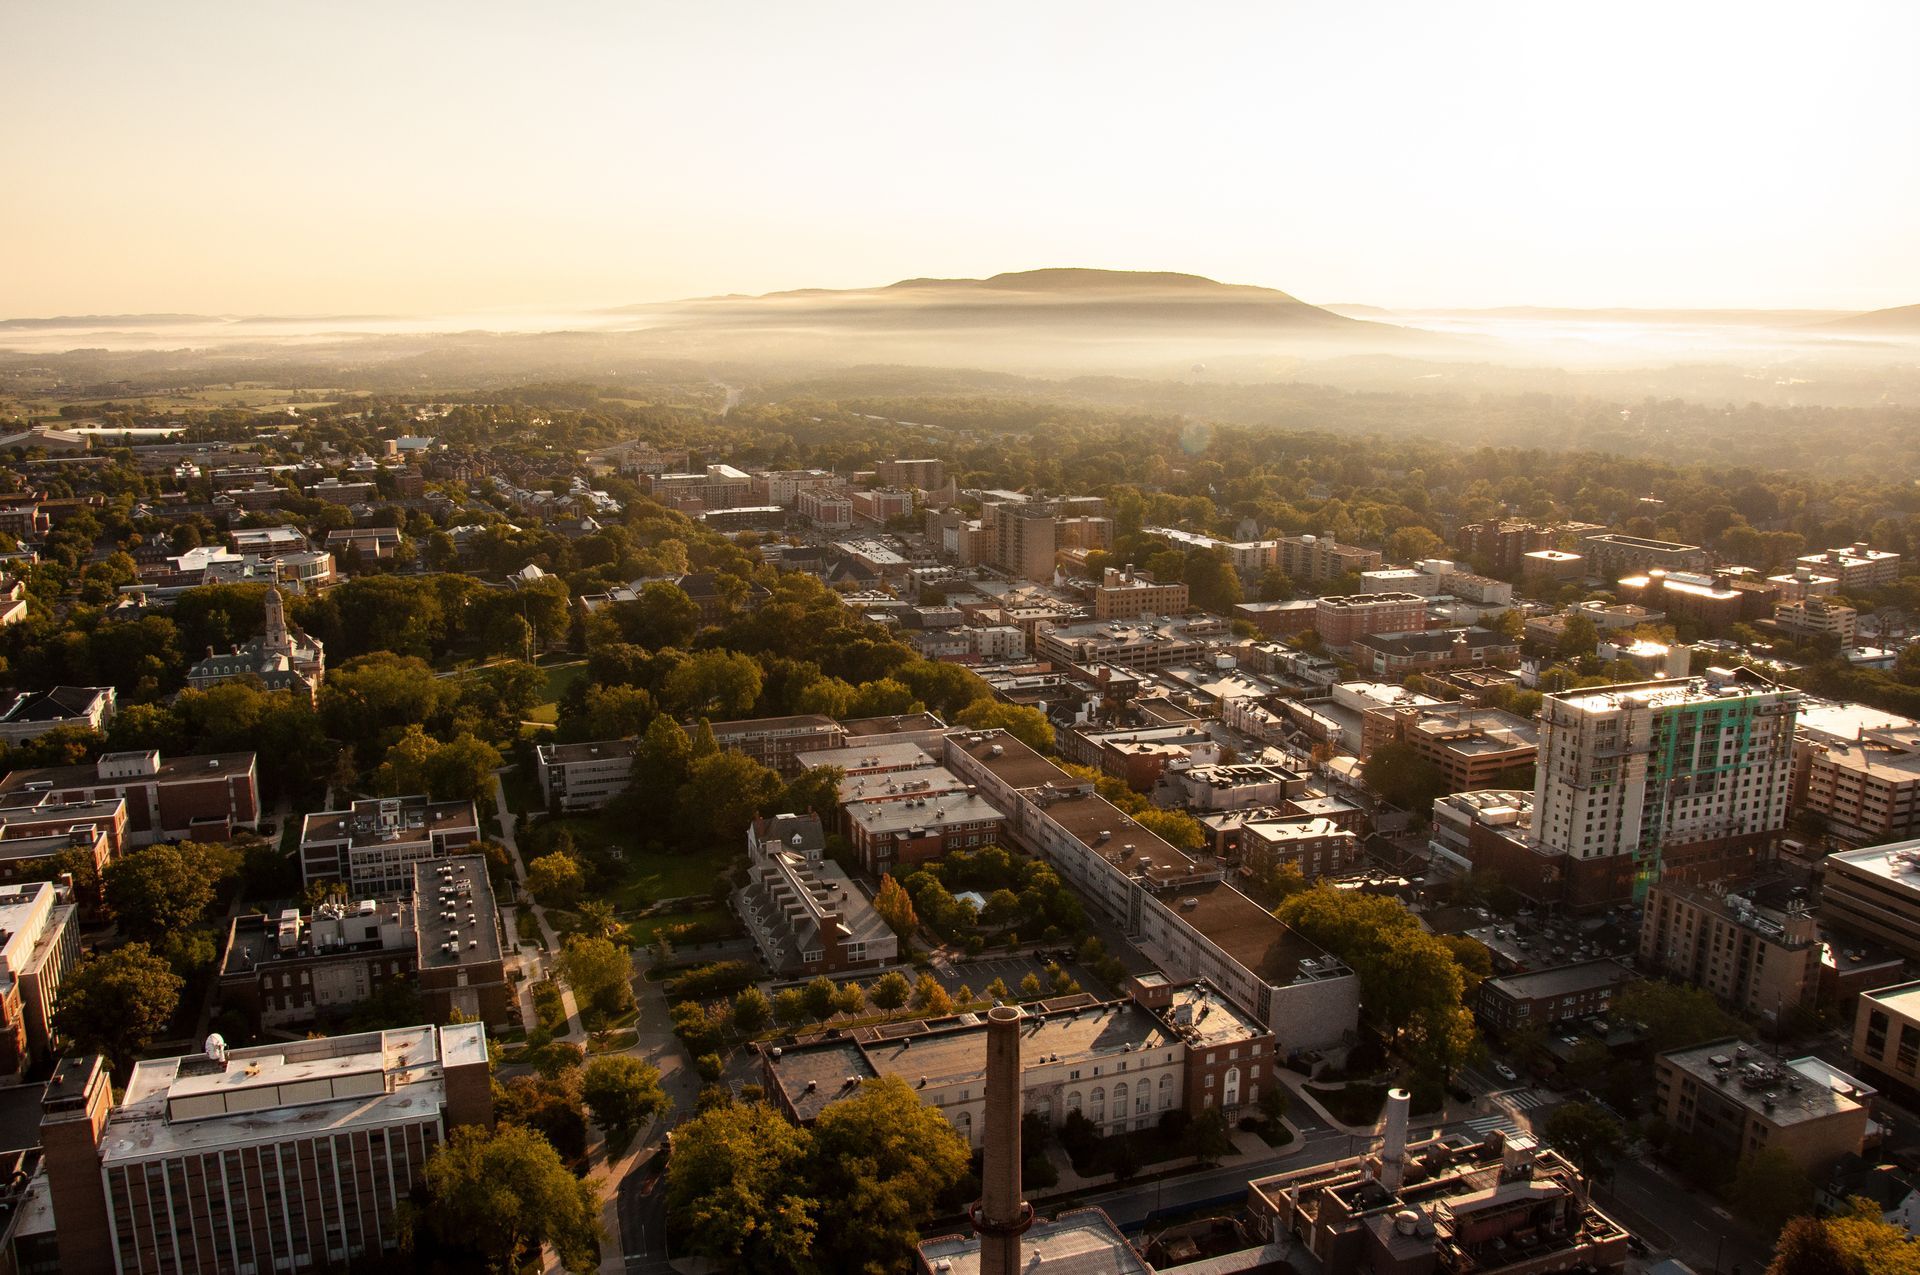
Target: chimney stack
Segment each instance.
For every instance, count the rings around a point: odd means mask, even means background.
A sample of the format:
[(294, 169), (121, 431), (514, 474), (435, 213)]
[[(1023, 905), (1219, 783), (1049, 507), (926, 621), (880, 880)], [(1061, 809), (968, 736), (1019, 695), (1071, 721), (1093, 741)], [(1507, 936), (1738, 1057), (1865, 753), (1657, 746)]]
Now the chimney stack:
[(1393, 1088), (1388, 1094), (1380, 1160), (1380, 1184), (1389, 1191), (1398, 1191), (1404, 1175), (1410, 1106), (1410, 1092), (1402, 1088)]
[(1021, 1011), (1015, 1006), (996, 1005), (988, 1013), (985, 1130), (982, 1176), (982, 1198), (971, 1210), (971, 1220), (981, 1242), (981, 1275), (1020, 1275), (1020, 1236), (1032, 1225), (1033, 1209), (1021, 1196)]

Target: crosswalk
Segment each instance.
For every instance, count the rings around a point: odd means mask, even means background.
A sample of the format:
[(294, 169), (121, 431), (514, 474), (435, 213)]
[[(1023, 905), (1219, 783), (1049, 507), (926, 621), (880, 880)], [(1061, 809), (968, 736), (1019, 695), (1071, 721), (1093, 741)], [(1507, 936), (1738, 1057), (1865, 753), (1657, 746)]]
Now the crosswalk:
[(1535, 1089), (1524, 1089), (1501, 1092), (1490, 1095), (1491, 1101), (1497, 1105), (1515, 1113), (1548, 1105), (1553, 1101), (1552, 1096)]
[(1522, 1132), (1512, 1116), (1490, 1115), (1467, 1120), (1467, 1127), (1482, 1137), (1498, 1132), (1506, 1134), (1517, 1134)]

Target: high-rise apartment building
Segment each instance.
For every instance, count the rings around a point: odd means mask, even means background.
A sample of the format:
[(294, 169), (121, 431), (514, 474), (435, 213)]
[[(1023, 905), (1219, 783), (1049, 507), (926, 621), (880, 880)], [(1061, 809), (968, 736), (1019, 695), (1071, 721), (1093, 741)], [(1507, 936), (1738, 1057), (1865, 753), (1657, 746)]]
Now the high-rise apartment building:
[(1335, 580), (1345, 575), (1380, 568), (1383, 562), (1382, 553), (1378, 550), (1341, 544), (1329, 537), (1302, 535), (1279, 538), (1273, 542), (1273, 560), (1269, 565), (1277, 566), (1283, 574), (1298, 584), (1309, 584)]
[(1792, 773), (1792, 738), (1800, 696), (1745, 670), (1714, 670), (1704, 677), (1618, 685), (1550, 694), (1542, 705), (1532, 838), (1541, 847), (1568, 855), (1570, 873), (1604, 878), (1581, 892), (1588, 897), (1642, 897), (1649, 883), (1668, 875), (1701, 880), (1734, 870), (1751, 860), (1785, 824)]
[(1106, 549), (1112, 546), (1112, 521), (1106, 515), (1105, 501), (1098, 497), (1066, 497), (1055, 499), (1007, 499), (985, 504), (981, 517), (982, 559), (1020, 579), (1049, 580), (1053, 575), (1057, 553), (1064, 548)]

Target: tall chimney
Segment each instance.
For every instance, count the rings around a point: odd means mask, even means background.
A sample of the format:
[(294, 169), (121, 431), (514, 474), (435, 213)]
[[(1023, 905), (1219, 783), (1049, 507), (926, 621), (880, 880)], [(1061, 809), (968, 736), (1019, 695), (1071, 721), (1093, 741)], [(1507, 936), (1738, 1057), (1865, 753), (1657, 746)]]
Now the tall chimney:
[(1389, 1191), (1397, 1191), (1403, 1180), (1405, 1165), (1410, 1105), (1410, 1092), (1402, 1088), (1393, 1088), (1388, 1094), (1380, 1160), (1380, 1184)]
[(996, 1005), (988, 1013), (982, 1198), (971, 1210), (971, 1220), (981, 1242), (981, 1275), (1020, 1275), (1019, 1238), (1033, 1222), (1033, 1207), (1021, 1197), (1021, 1011), (1015, 1006)]

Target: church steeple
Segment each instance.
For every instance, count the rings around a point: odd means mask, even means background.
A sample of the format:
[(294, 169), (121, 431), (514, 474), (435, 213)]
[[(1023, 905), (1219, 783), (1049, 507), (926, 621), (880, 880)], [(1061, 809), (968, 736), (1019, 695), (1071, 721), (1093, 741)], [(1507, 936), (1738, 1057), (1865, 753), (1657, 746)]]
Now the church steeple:
[(270, 584), (265, 600), (265, 624), (263, 636), (263, 645), (268, 652), (291, 653), (292, 645), (287, 626), (283, 602), (278, 587)]

